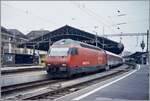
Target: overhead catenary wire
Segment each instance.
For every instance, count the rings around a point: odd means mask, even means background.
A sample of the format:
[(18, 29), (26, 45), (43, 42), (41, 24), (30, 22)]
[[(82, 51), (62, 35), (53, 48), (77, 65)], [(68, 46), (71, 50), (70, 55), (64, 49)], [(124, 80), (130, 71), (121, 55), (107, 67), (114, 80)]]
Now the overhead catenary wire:
[[(110, 26), (109, 22), (110, 23), (111, 22), (105, 19), (105, 17), (102, 17), (101, 15), (97, 14), (97, 13), (90, 9), (85, 6), (85, 4), (83, 4), (84, 5), (84, 9), (86, 10), (90, 13), (103, 23), (103, 25), (105, 25), (105, 26)], [(105, 23), (105, 22), (107, 22)], [(106, 24), (107, 23), (107, 24)]]
[[(93, 10), (89, 9), (87, 7), (85, 7), (85, 5), (82, 5), (83, 7), (80, 7), (80, 9), (85, 11), (86, 10), (86, 12), (89, 15), (90, 14), (90, 16), (93, 16), (93, 18), (95, 18), (98, 19), (98, 21), (100, 21), (104, 26), (112, 30), (114, 32), (114, 30), (111, 29), (111, 27), (117, 27), (118, 26), (118, 24), (120, 24), (120, 23), (117, 23), (115, 24), (114, 21), (113, 21), (111, 16), (108, 16), (110, 18), (112, 24), (109, 24), (111, 22), (107, 20), (105, 18), (93, 11)], [(80, 6), (80, 4), (74, 2), (71, 2), (74, 3), (74, 5), (76, 5), (79, 8), (78, 6)], [(131, 20), (129, 23), (133, 23)], [(125, 21), (124, 24), (128, 24)], [(105, 24), (105, 22), (108, 23), (108, 24)], [(102, 18), (103, 20), (99, 19)], [(127, 15), (127, 14), (124, 14), (124, 15)], [(104, 21), (106, 21), (104, 22)], [(117, 16), (116, 16), (117, 17)], [(94, 19), (95, 20), (95, 19)], [(96, 20), (97, 21), (97, 20)], [(122, 31), (121, 31), (122, 32)]]
[(2, 3), (2, 5), (13, 8), (19, 11), (21, 11), (19, 12), (27, 15), (33, 16), (41, 21), (45, 22), (49, 24), (51, 23), (56, 25), (58, 23), (53, 22), (52, 20), (46, 19), (42, 17), (41, 16), (34, 13), (30, 11), (19, 8), (12, 6), (14, 5), (5, 4), (7, 3)]
[[(109, 27), (113, 26), (111, 27), (116, 26), (118, 25), (116, 24), (108, 26), (107, 25), (109, 25), (104, 22), (109, 22), (104, 20), (105, 19), (101, 20), (99, 17), (103, 18), (102, 17), (102, 16), (93, 11), (89, 9), (84, 5), (84, 7), (80, 7), (82, 6), (80, 5), (79, 4), (75, 2), (70, 2), (73, 3), (75, 5), (81, 10), (87, 14), (91, 17), (95, 19), (91, 19), (94, 20), (97, 22), (97, 21), (102, 23), (104, 25), (108, 27)], [(36, 15), (31, 12), (18, 8), (17, 8), (12, 5), (7, 4), (5, 3), (1, 3), (10, 7), (12, 7), (16, 9), (21, 11), (23, 13), (33, 15), (37, 18), (38, 18), (45, 22), (49, 24), (52, 22), (52, 23), (56, 23), (51, 20), (50, 22), (49, 20), (42, 17), (38, 15)], [(140, 21), (134, 21), (136, 22), (129, 21), (129, 23), (136, 23)], [(113, 32), (115, 31), (110, 28), (113, 33), (115, 33)]]
[[(102, 20), (98, 18), (97, 14), (96, 16), (94, 16), (95, 14), (89, 10), (88, 10), (85, 8), (85, 4), (84, 7), (81, 7), (82, 6), (77, 3), (71, 1), (72, 4), (75, 5), (79, 9), (90, 17), (91, 17), (93, 21), (93, 20), (97, 22), (99, 22), (102, 23), (102, 25), (99, 25), (103, 27), (103, 26), (105, 26), (112, 31), (111, 32), (113, 32), (114, 33), (114, 30), (111, 29), (110, 26), (104, 22)], [(94, 19), (93, 19), (94, 18)]]

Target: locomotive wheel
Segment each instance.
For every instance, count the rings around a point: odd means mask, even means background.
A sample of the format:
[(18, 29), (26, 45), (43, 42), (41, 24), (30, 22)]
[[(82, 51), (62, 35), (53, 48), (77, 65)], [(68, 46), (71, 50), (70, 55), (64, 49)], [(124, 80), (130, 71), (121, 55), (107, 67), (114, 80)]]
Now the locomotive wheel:
[(67, 79), (71, 79), (71, 75), (67, 75), (66, 79), (67, 77)]
[(110, 67), (108, 64), (105, 68), (106, 72), (107, 71), (111, 68)]
[(70, 72), (69, 71), (66, 75), (67, 80), (68, 79), (71, 79), (72, 76)]

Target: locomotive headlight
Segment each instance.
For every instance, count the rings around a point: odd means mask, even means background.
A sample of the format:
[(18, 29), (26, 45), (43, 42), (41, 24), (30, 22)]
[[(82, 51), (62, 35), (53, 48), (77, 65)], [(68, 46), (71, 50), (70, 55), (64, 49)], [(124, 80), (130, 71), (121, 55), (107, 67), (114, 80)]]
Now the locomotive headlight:
[(66, 64), (62, 64), (62, 66), (68, 66)]
[(50, 66), (52, 64), (47, 64), (47, 66)]

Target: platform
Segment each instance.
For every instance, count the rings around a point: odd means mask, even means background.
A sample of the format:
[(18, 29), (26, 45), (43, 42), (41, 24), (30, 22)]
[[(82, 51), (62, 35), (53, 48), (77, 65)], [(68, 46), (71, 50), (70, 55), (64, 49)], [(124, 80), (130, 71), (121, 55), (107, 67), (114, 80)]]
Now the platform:
[(136, 69), (123, 74), (111, 79), (101, 82), (97, 84), (95, 84), (84, 89), (78, 91), (71, 94), (69, 94), (60, 98), (59, 98), (54, 101), (97, 101), (114, 100), (148, 100), (149, 98), (149, 66), (143, 65), (138, 65)]
[(12, 67), (5, 67), (1, 68), (1, 74), (6, 73), (17, 72), (24, 71), (35, 70), (40, 69), (44, 69), (44, 67), (39, 65), (34, 65), (36, 66), (26, 66)]
[(14, 85), (22, 83), (32, 82), (37, 81), (49, 79), (49, 78), (46, 71), (42, 70), (44, 71), (35, 71), (25, 72), (13, 74), (3, 75), (1, 77), (1, 87), (10, 86), (10, 85)]

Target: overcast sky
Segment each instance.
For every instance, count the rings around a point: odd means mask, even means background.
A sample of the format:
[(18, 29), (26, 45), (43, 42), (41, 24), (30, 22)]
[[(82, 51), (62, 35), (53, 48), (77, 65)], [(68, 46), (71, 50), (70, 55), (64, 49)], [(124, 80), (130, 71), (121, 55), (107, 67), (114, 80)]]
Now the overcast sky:
[[(103, 26), (104, 28), (104, 34), (108, 34), (125, 33), (139, 33), (146, 32), (146, 31), (149, 27), (149, 2), (147, 1), (2, 1), (1, 12), (1, 25), (4, 27), (11, 29), (17, 29), (24, 33), (25, 34), (29, 33), (32, 30), (38, 30), (43, 29), (51, 31), (63, 26), (67, 24), (68, 25), (90, 32), (95, 33), (92, 31), (96, 31), (99, 35), (103, 35)], [(125, 50), (134, 52), (135, 51), (141, 51), (140, 42), (142, 41), (143, 37), (139, 36), (140, 37), (123, 37), (121, 41), (125, 46)], [(113, 40), (114, 40), (118, 42), (120, 41), (120, 37), (112, 37), (114, 38), (109, 38)], [(95, 30), (94, 26), (99, 26)], [(117, 24), (119, 24), (122, 23), (124, 24), (118, 26)], [(146, 42), (146, 37), (144, 37), (144, 41)], [(122, 16), (117, 16), (119, 15), (124, 15)], [(119, 27), (121, 29), (116, 29)]]

